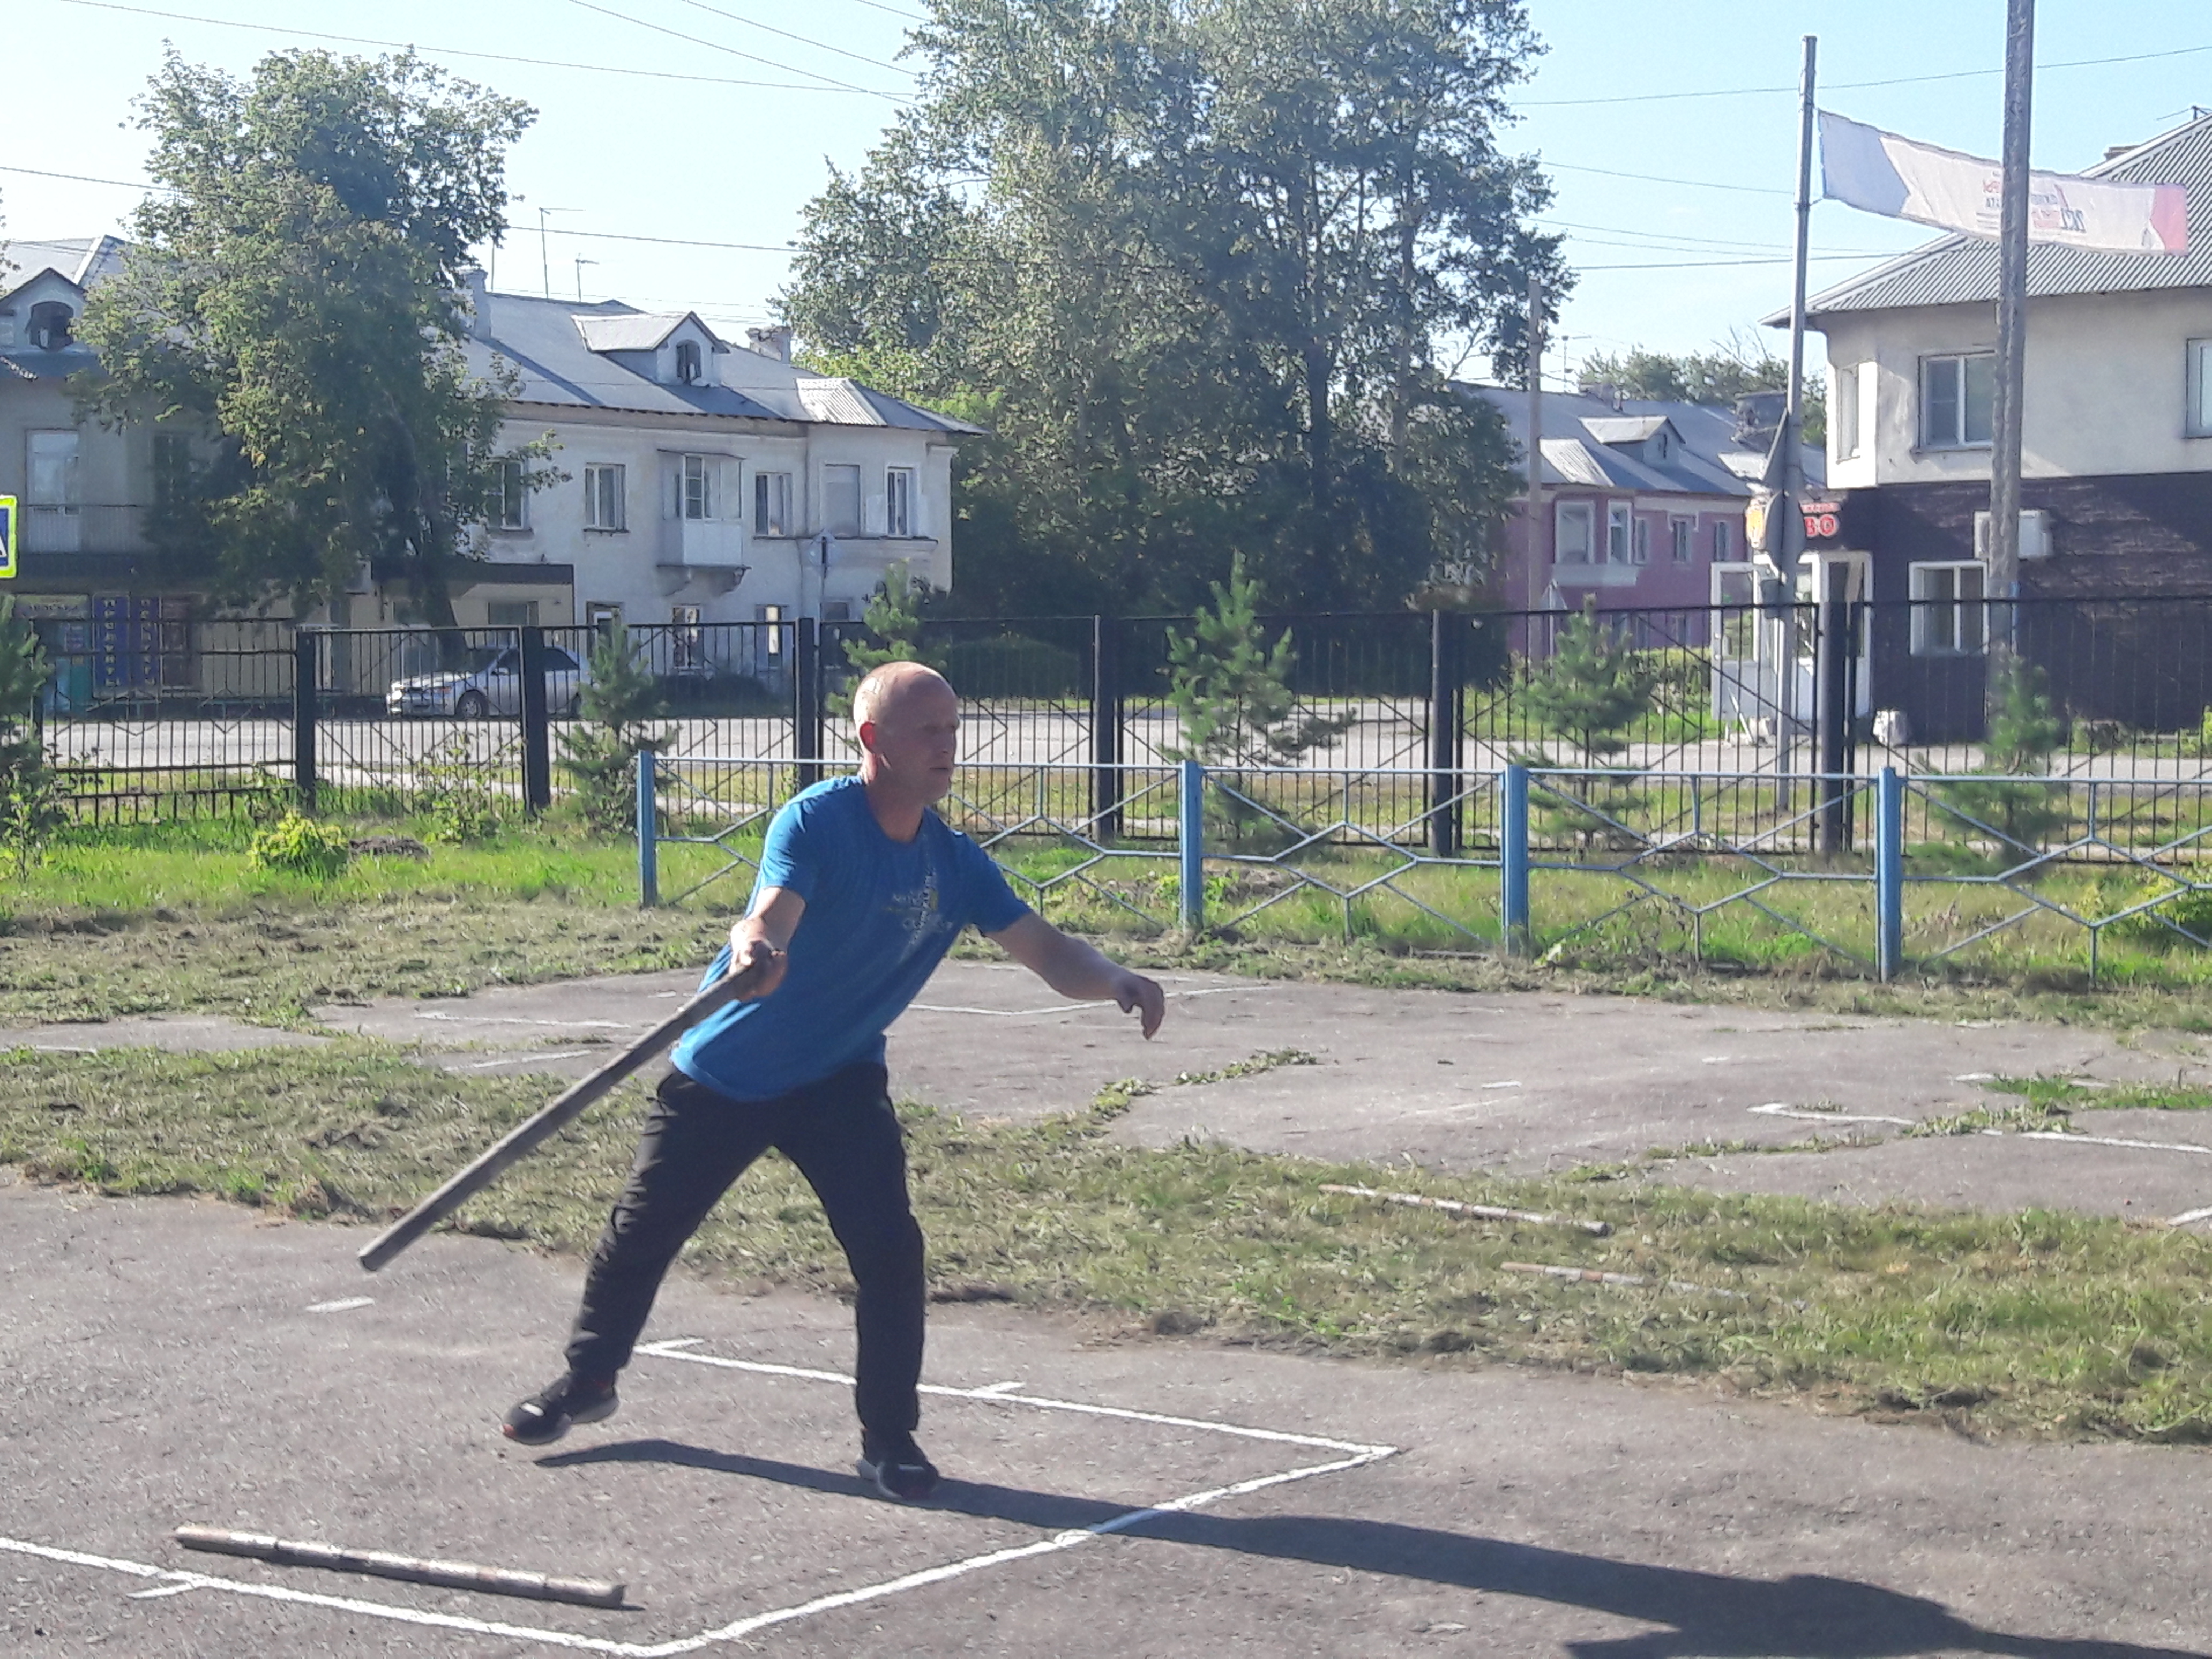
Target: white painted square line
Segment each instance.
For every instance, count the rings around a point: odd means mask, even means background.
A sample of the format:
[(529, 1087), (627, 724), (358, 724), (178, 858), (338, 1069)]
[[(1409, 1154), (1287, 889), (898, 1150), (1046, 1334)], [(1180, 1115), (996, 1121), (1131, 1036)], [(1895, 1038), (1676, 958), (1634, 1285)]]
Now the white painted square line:
[(374, 1298), (366, 1296), (337, 1299), (308, 1305), (305, 1310), (312, 1314), (331, 1314), (350, 1310), (357, 1308), (373, 1305)]
[[(1266, 1489), (1362, 1467), (1397, 1455), (1395, 1447), (1021, 1394), (1018, 1381), (967, 1389), (924, 1384), (919, 1391), (932, 1395), (1176, 1427), (1341, 1454), (1332, 1459), (1185, 1495), (1119, 1514), (1086, 1528), (1066, 1530), (1030, 1544), (988, 1552), (887, 1580), (747, 1617), (721, 1626), (656, 1644), (625, 1642), (553, 1628), (528, 1626), (236, 1579), (0, 1537), (0, 1552), (155, 1581), (133, 1599), (156, 1599), (199, 1589), (291, 1604), (469, 1635), (493, 1636), (626, 1659), (666, 1659), (738, 1640), (769, 1628), (955, 1579), (991, 1567), (1065, 1551), (1100, 1537), (1127, 1532), (1159, 1516), (1188, 1512)], [(684, 1337), (640, 1346), (636, 1354), (757, 1374), (850, 1387), (854, 1379), (844, 1373), (689, 1352), (702, 1339)], [(331, 1311), (371, 1300), (362, 1298), (311, 1309)]]

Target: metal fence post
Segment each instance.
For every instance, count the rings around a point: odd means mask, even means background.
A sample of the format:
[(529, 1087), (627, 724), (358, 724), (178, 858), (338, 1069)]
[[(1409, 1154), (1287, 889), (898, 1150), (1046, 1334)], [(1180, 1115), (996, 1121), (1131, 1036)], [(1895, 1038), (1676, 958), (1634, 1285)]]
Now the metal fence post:
[(1875, 879), (1877, 917), (1877, 969), (1880, 978), (1887, 982), (1903, 969), (1904, 815), (1902, 779), (1894, 767), (1884, 767), (1876, 780), (1876, 841)]
[(635, 777), (636, 787), (635, 812), (641, 902), (641, 908), (653, 908), (658, 905), (657, 853), (658, 838), (656, 758), (653, 750), (641, 750), (636, 757)]
[(293, 763), (295, 791), (301, 811), (311, 812), (315, 809), (318, 793), (317, 722), (319, 641), (313, 629), (295, 629), (295, 685), (293, 725)]
[(520, 674), (523, 797), (526, 811), (533, 815), (543, 811), (551, 805), (551, 774), (547, 690), (545, 682), (546, 649), (544, 628), (531, 625), (520, 629)]
[(1455, 857), (1461, 848), (1458, 766), (1461, 762), (1461, 678), (1455, 614), (1440, 609), (1431, 613), (1431, 673), (1429, 720), (1429, 837), (1431, 854), (1439, 858)]
[(1121, 829), (1119, 803), (1122, 794), (1121, 773), (1122, 702), (1120, 681), (1120, 631), (1117, 618), (1097, 615), (1093, 619), (1092, 681), (1090, 710), (1092, 773), (1091, 808), (1091, 836), (1101, 842), (1118, 837)]
[[(1849, 790), (1843, 776), (1851, 709), (1848, 702), (1851, 651), (1850, 606), (1833, 592), (1825, 597), (1820, 608), (1817, 662), (1819, 673), (1815, 696), (1818, 729), (1817, 768), (1822, 775), (1817, 791), (1820, 804), (1818, 845), (1822, 854), (1833, 855), (1847, 851), (1850, 844)], [(1832, 580), (1841, 576), (1838, 571), (1830, 573)]]
[(1509, 955), (1524, 956), (1533, 952), (1529, 898), (1528, 773), (1524, 765), (1508, 763), (1501, 778), (1500, 846), (1502, 946)]
[(1180, 904), (1182, 925), (1185, 933), (1194, 937), (1203, 931), (1205, 909), (1203, 830), (1205, 769), (1199, 762), (1185, 759), (1179, 765), (1179, 802)]
[(824, 732), (823, 672), (820, 629), (817, 619), (803, 616), (793, 623), (794, 745), (799, 763), (797, 770), (799, 787), (806, 788), (821, 781)]

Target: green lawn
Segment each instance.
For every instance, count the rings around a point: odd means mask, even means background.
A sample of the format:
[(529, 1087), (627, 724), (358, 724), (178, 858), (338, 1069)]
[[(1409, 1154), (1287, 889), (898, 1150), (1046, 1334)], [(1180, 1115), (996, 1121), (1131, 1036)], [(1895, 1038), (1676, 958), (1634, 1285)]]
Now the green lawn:
[[(1946, 1416), (1988, 1433), (2196, 1441), (2212, 1437), (2212, 1322), (2204, 1293), (2212, 1241), (2172, 1230), (2051, 1213), (1990, 1216), (1873, 1210), (1606, 1181), (1461, 1179), (1185, 1145), (1158, 1152), (1119, 1144), (1104, 1133), (1114, 1106), (1145, 1085), (1122, 1085), (1092, 1110), (1024, 1127), (908, 1109), (914, 1180), (940, 1297), (1005, 1297), (1036, 1307), (1109, 1314), (1167, 1333), (1198, 1332), (1340, 1354), (1675, 1374), (1833, 1408)], [(390, 1218), (545, 1097), (544, 1079), (447, 1074), (388, 1045), (343, 1040), (324, 1048), (190, 1056), (119, 1050), (88, 1056), (15, 1051), (0, 1071), (0, 1158), (40, 1178), (121, 1194), (202, 1193), (307, 1217), (371, 1224)], [(641, 1094), (633, 1085), (465, 1210), (462, 1230), (575, 1252), (589, 1248), (625, 1165)], [(820, 1210), (791, 1168), (771, 1158), (728, 1199), (686, 1253), (691, 1267), (722, 1280), (848, 1289)], [(1611, 1234), (1471, 1220), (1321, 1192), (1333, 1182), (1604, 1220)], [(1640, 1277), (1642, 1287), (1575, 1283), (1509, 1270), (1508, 1261), (1568, 1266)]]

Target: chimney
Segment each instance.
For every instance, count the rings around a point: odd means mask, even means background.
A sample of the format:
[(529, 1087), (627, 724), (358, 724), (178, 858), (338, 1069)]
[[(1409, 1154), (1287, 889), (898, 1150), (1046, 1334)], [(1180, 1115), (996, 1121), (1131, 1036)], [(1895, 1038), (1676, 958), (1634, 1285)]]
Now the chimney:
[(464, 286), (464, 311), (471, 334), (477, 332), (481, 325), (488, 319), (488, 276), (483, 267), (471, 264), (462, 268), (460, 274)]
[(780, 362), (788, 362), (791, 359), (792, 329), (787, 326), (775, 325), (764, 328), (748, 328), (746, 331), (750, 349), (759, 354)]

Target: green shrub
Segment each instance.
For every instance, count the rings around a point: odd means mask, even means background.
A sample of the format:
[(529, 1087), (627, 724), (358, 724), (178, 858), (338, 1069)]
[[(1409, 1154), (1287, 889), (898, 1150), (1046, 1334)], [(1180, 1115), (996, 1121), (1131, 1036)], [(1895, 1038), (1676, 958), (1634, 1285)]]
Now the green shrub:
[(255, 867), (283, 871), (319, 879), (329, 879), (343, 871), (350, 857), (349, 837), (343, 829), (310, 818), (296, 811), (289, 812), (273, 825), (255, 833), (249, 845), (249, 860)]
[(501, 824), (501, 804), (489, 769), (474, 757), (467, 733), (456, 732), (427, 757), (419, 773), (416, 809), (432, 822), (431, 839), (453, 845), (484, 841), (497, 832)]
[(2197, 948), (2191, 939), (2174, 931), (2176, 927), (2201, 939), (2212, 940), (2212, 886), (2178, 888), (2164, 879), (2147, 878), (2133, 882), (2100, 877), (2090, 887), (2086, 901), (2085, 910), (2093, 919), (2114, 915), (2153, 900), (2160, 901), (2152, 908), (2113, 923), (2110, 932), (2131, 942), (2154, 947)]
[(1012, 634), (988, 638), (961, 640), (941, 647), (942, 672), (963, 697), (1070, 698), (1082, 693), (1082, 661), (1077, 653), (1049, 642)]

